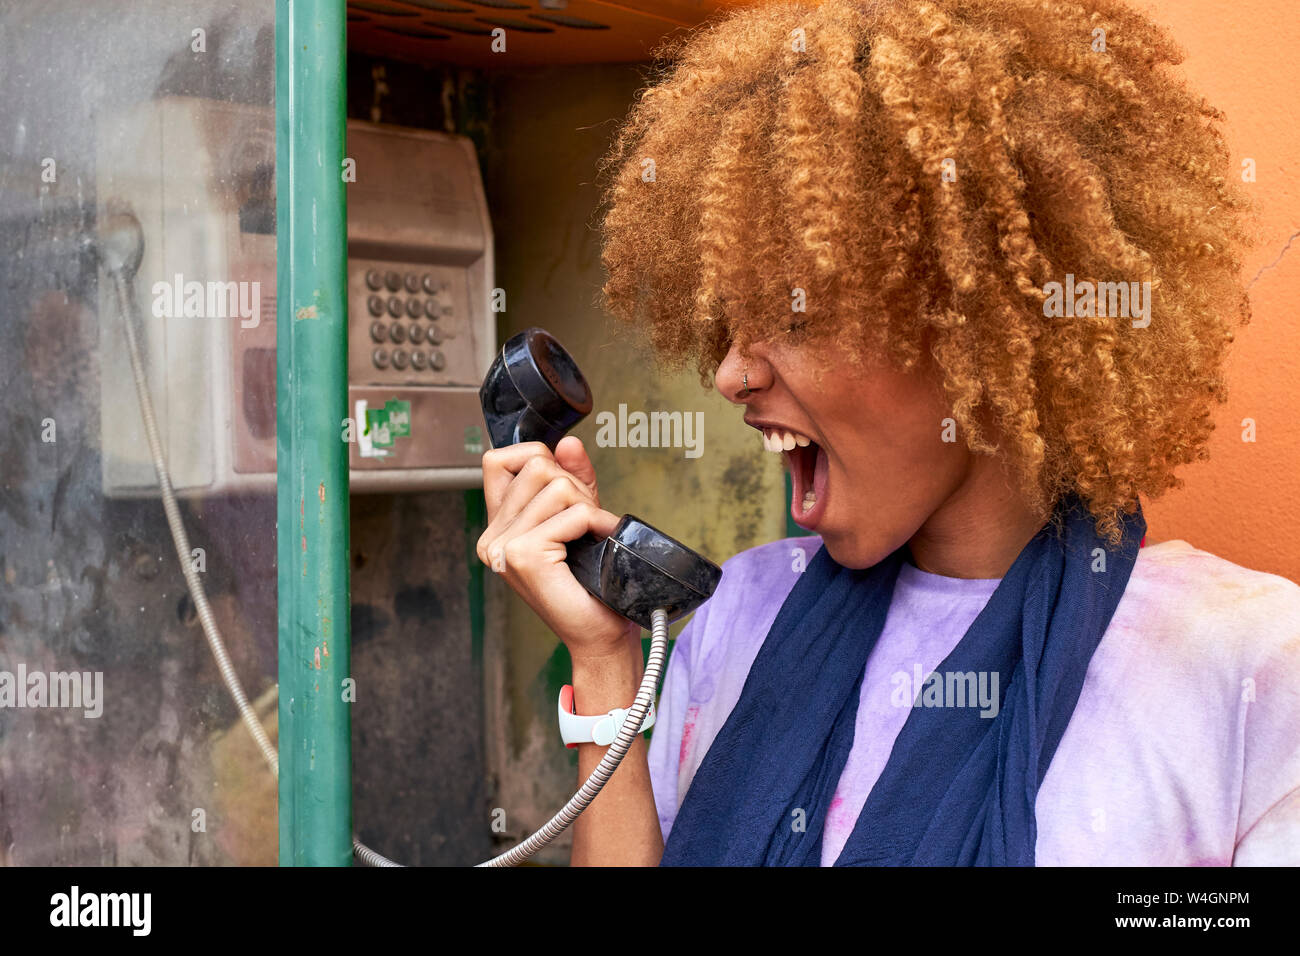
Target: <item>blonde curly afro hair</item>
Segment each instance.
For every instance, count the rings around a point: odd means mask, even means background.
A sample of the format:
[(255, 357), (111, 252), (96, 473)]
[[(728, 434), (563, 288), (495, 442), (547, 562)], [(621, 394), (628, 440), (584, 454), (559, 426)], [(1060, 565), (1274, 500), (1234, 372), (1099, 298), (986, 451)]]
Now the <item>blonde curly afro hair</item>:
[[(1181, 63), (1182, 54), (1163, 30), (1119, 2), (1035, 0), (829, 0), (819, 5), (785, 2), (743, 9), (670, 42), (602, 164), (604, 308), (641, 327), (670, 367), (694, 361), (706, 386), (729, 348), (784, 336), (838, 362), (881, 356), (906, 371), (928, 350), (937, 364), (961, 434), (973, 452), (1004, 453), (1039, 506), (1073, 490), (1089, 504), (1100, 534), (1117, 542), (1120, 514), (1180, 483), (1175, 468), (1206, 456), (1214, 404), (1226, 400), (1222, 366), (1233, 322), (1249, 320), (1249, 305), (1238, 276), (1252, 232), (1242, 188), (1226, 180), (1229, 158), (1218, 124), (1224, 117), (1161, 65)], [(1044, 287), (1069, 275), (1076, 281), (1150, 283), (1150, 325), (1139, 329), (1124, 317), (1046, 317)], [(806, 312), (791, 312), (795, 289), (806, 295)]]

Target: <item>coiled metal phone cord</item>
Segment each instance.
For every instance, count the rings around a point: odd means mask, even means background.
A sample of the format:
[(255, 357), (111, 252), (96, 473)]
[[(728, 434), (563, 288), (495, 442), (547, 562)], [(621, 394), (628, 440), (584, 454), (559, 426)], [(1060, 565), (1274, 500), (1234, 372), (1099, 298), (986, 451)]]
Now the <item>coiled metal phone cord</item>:
[(654, 695), (667, 653), (668, 627), (666, 609), (656, 608), (652, 613), (652, 642), (644, 674), (633, 704), (629, 710), (617, 735), (598, 765), (580, 789), (556, 815), (534, 834), (512, 849), (478, 866), (484, 867), (514, 866), (526, 859), (561, 833), (587, 808), (612, 775), (637, 737)]

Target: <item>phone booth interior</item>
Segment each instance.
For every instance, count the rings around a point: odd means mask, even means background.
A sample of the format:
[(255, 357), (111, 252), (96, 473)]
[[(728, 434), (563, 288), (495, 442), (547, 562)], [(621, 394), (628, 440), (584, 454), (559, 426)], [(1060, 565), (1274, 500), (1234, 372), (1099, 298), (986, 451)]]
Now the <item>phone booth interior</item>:
[[(140, 415), (120, 310), (89, 240), (113, 211), (129, 206), (145, 233), (136, 286), (144, 369), (194, 562), (252, 706), (273, 736), (276, 722), (276, 286), (274, 5), (246, 0), (144, 0), (124, 8), (19, 0), (0, 11), (0, 113), (12, 134), (0, 149), (0, 373), (12, 392), (0, 433), (0, 670), (100, 674), (102, 713), (23, 709), (0, 710), (0, 864), (275, 864), (277, 791), (205, 645), (201, 617), (180, 570)], [(485, 521), (479, 460), (488, 443), (477, 390), (500, 345), (531, 326), (555, 332), (587, 375), (598, 405), (574, 430), (593, 454), (607, 508), (641, 514), (714, 561), (783, 532), (782, 477), (692, 374), (665, 375), (599, 310), (598, 162), (640, 86), (653, 47), (727, 5), (519, 0), (519, 4), (376, 2), (347, 4), (347, 287), (349, 451), (353, 814), (360, 839), (407, 865), (474, 864), (537, 828), (574, 789), (574, 755), (557, 742), (554, 695), (569, 676), (565, 648), (473, 555)], [(594, 414), (621, 407), (705, 414), (705, 453), (601, 447)], [(537, 856), (539, 863), (568, 860), (564, 838)]]

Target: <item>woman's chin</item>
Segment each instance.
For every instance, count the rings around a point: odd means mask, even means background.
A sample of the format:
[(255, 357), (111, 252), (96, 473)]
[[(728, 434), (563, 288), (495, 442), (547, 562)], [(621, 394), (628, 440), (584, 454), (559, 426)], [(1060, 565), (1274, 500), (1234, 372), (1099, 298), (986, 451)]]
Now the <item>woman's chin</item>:
[(818, 529), (825, 547), (829, 555), (841, 566), (853, 570), (862, 570), (876, 565), (895, 550), (879, 542), (863, 541), (859, 536), (838, 534), (829, 529)]

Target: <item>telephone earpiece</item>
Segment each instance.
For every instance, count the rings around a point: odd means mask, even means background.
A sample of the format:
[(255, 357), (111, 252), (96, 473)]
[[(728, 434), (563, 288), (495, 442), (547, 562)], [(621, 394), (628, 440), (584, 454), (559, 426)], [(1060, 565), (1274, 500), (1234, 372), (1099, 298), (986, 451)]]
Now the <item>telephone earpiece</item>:
[[(667, 608), (669, 622), (689, 613), (711, 596), (723, 573), (717, 565), (632, 515), (624, 515), (610, 538), (599, 539), (589, 533), (569, 543), (566, 560), (578, 581), (596, 598), (621, 615), (649, 630), (654, 608)], [(532, 327), (509, 338), (489, 370), (479, 393), (492, 447), (539, 440), (553, 451), (561, 438), (593, 409), (591, 389), (571, 356), (548, 332)]]

